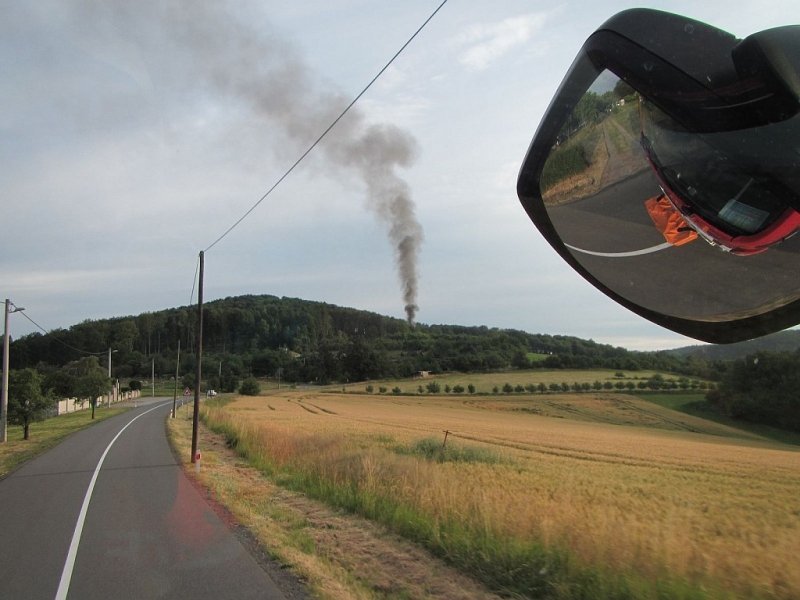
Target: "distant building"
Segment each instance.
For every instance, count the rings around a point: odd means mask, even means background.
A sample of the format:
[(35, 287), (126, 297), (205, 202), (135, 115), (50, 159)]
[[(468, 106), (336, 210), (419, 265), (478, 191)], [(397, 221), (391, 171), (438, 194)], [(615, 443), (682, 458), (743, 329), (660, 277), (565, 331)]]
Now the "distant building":
[(417, 371), (412, 375), (412, 379), (421, 379), (429, 377), (432, 373), (429, 371)]

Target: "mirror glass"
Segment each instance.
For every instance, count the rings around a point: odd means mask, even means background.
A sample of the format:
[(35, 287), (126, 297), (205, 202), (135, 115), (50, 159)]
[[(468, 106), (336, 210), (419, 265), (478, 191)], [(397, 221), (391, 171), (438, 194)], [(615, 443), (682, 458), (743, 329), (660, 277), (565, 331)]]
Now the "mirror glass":
[(800, 197), (800, 150), (797, 118), (751, 129), (699, 134), (691, 131), (691, 124), (680, 123), (606, 69), (598, 77), (576, 105), (551, 148), (539, 181), (541, 195), (550, 221), (573, 257), (589, 272), (612, 291), (645, 308), (675, 317), (711, 322), (738, 319), (762, 314), (800, 299), (800, 234), (800, 214), (794, 209)]

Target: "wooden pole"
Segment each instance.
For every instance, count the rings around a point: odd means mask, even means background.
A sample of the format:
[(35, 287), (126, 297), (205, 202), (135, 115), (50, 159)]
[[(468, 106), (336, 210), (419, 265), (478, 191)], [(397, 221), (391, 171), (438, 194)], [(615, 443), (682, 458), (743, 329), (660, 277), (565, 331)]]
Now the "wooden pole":
[(172, 412), (172, 418), (176, 418), (176, 408), (178, 388), (178, 383), (180, 364), (180, 347), (181, 341), (179, 337), (178, 342), (176, 368), (174, 386), (174, 392)]
[(200, 251), (199, 258), (198, 303), (198, 311), (196, 332), (197, 344), (195, 381), (194, 400), (194, 409), (192, 431), (192, 450), (191, 463), (197, 463), (197, 457), (199, 413), (200, 391), (202, 372), (202, 350), (203, 328), (203, 290), (204, 268), (204, 252)]

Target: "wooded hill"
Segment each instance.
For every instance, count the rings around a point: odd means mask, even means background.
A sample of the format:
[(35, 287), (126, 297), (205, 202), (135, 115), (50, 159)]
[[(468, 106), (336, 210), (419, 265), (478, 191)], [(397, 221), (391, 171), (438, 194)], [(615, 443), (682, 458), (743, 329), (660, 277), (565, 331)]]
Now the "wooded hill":
[(691, 356), (708, 360), (731, 360), (740, 359), (758, 352), (793, 352), (800, 349), (800, 330), (785, 330), (755, 339), (731, 344), (720, 344), (694, 345), (671, 350), (667, 352), (681, 356)]
[[(215, 389), (234, 389), (237, 381), (249, 375), (274, 377), (280, 375), (284, 380), (322, 383), (409, 376), (418, 371), (486, 371), (513, 368), (609, 368), (630, 371), (641, 369), (660, 369), (713, 379), (718, 368), (704, 360), (662, 352), (636, 352), (570, 336), (533, 334), (515, 330), (449, 325), (409, 325), (406, 321), (365, 311), (318, 302), (264, 295), (232, 297), (207, 303), (204, 312), (204, 376)], [(113, 375), (123, 381), (129, 378), (149, 378), (153, 366), (158, 377), (174, 375), (179, 341), (181, 348), (181, 375), (191, 376), (195, 367), (195, 339), (196, 307), (188, 306), (127, 317), (90, 321), (46, 334), (31, 334), (14, 341), (10, 355), (12, 368), (36, 367), (43, 373), (84, 357), (86, 352), (97, 353), (103, 365), (109, 348), (113, 348)]]

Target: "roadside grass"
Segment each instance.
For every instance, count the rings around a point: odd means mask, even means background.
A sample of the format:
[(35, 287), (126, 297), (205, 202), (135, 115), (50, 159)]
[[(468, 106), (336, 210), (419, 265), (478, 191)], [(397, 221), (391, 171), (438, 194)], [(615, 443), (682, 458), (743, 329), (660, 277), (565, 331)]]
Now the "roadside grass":
[[(203, 419), (241, 456), (278, 484), (381, 524), (477, 578), (499, 594), (516, 597), (569, 598), (792, 598), (800, 588), (800, 574), (793, 566), (800, 542), (792, 532), (800, 528), (799, 487), (793, 476), (798, 464), (797, 455), (778, 446), (752, 446), (742, 439), (727, 440), (683, 432), (653, 432), (639, 429), (477, 410), (453, 400), (448, 406), (393, 398), (294, 394), (281, 403), (272, 395), (269, 410), (263, 399), (240, 399), (223, 408), (207, 407)], [(414, 431), (441, 430), (459, 418), (459, 436), (513, 457), (508, 463), (432, 460), (422, 451), (405, 454), (393, 451), (399, 441), (409, 448), (441, 446), (437, 440), (416, 445)], [(309, 412), (303, 404), (329, 410)], [(769, 561), (760, 548), (769, 546)]]
[(33, 423), (30, 427), (30, 437), (28, 441), (23, 440), (23, 431), (21, 426), (13, 425), (8, 426), (7, 442), (0, 445), (0, 478), (4, 477), (22, 463), (43, 453), (56, 445), (69, 435), (96, 423), (126, 411), (128, 408), (118, 407), (111, 408), (97, 407), (95, 414), (95, 419), (91, 420), (91, 410), (85, 410), (66, 414)]

